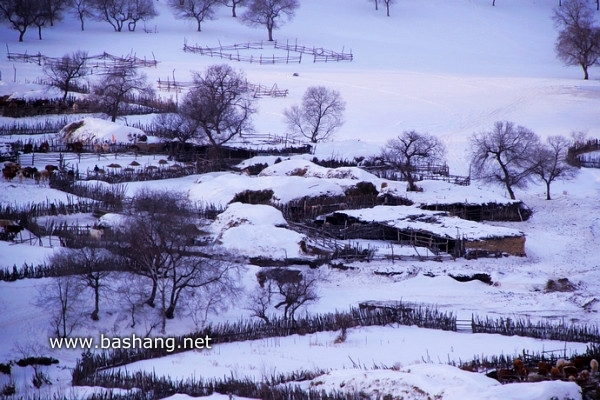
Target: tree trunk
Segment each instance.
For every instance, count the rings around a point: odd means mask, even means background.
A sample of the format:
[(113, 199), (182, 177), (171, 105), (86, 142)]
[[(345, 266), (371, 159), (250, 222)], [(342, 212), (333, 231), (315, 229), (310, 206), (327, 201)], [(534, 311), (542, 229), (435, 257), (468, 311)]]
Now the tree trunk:
[(235, 18), (237, 17), (236, 10), (236, 4), (237, 3), (233, 2), (232, 11), (232, 17)]
[(83, 16), (80, 16), (81, 27), (81, 31), (84, 31), (84, 20)]
[(268, 41), (273, 41), (273, 37), (272, 33), (273, 29), (272, 27), (267, 27), (268, 31)]
[(156, 281), (153, 281), (152, 288), (150, 296), (146, 302), (150, 307), (154, 308), (155, 306), (155, 300), (157, 292), (157, 286), (158, 286)]
[(584, 80), (588, 80), (589, 78), (588, 71), (588, 67), (584, 65), (582, 65), (582, 68), (584, 72)]
[(166, 309), (165, 313), (165, 317), (168, 319), (174, 319), (174, 312), (175, 306), (174, 304), (170, 304), (168, 308)]
[(201, 32), (201, 20), (199, 19), (197, 19), (197, 32)]
[(40, 26), (42, 25), (38, 26), (38, 34), (39, 40), (42, 40), (42, 26)]
[(508, 192), (509, 196), (511, 200), (515, 200), (516, 198), (513, 190), (511, 186), (508, 182), (505, 182), (505, 185)]
[(18, 32), (20, 32), (19, 37), (19, 42), (23, 42), (24, 34), (25, 34), (25, 30), (21, 31)]
[(546, 190), (547, 188), (546, 195), (546, 200), (551, 200), (550, 187), (550, 183), (548, 180), (546, 183)]
[(99, 299), (100, 295), (99, 290), (100, 284), (96, 283), (93, 288), (94, 288), (94, 294), (95, 298), (94, 299), (95, 303), (95, 307), (93, 312), (91, 315), (91, 319), (95, 321), (99, 321)]

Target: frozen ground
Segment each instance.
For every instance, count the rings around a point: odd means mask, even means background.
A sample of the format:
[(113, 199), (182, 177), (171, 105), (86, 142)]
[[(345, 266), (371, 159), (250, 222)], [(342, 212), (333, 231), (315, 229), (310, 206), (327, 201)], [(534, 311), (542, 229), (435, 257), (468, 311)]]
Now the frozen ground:
[[(274, 33), (276, 38), (339, 51), (351, 49), (355, 59), (350, 63), (311, 63), (272, 66), (233, 62), (252, 82), (291, 90), (287, 99), (260, 99), (255, 131), (285, 136), (282, 110), (298, 102), (307, 87), (322, 84), (339, 90), (347, 103), (346, 122), (333, 141), (316, 145), (317, 157), (351, 158), (377, 153), (380, 145), (404, 130), (428, 131), (445, 141), (451, 173), (468, 175), (468, 136), (491, 127), (496, 120), (510, 120), (534, 130), (542, 137), (582, 130), (592, 137), (600, 137), (600, 114), (596, 111), (600, 93), (597, 68), (591, 69), (591, 81), (583, 81), (578, 67), (565, 67), (554, 57), (553, 46), (556, 35), (550, 17), (555, 1), (501, 0), (492, 8), (489, 0), (404, 0), (393, 5), (390, 19), (367, 2), (303, 0), (295, 20)], [(600, 281), (600, 170), (583, 170), (574, 181), (553, 184), (553, 201), (545, 201), (543, 185), (535, 185), (516, 193), (535, 213), (527, 222), (490, 224), (525, 232), (527, 257), (436, 262), (357, 263), (355, 271), (325, 271), (327, 279), (319, 288), (320, 300), (306, 309), (310, 313), (343, 310), (364, 300), (397, 300), (435, 304), (466, 319), (471, 315), (522, 316), (598, 325)], [(529, 339), (437, 332), (410, 327), (385, 327), (351, 330), (348, 343), (333, 345), (336, 332), (218, 346), (210, 351), (192, 352), (136, 364), (127, 367), (181, 376), (261, 376), (290, 369), (319, 367), (332, 370), (311, 384), (328, 389), (342, 386), (417, 399), (440, 396), (444, 399), (519, 399), (580, 398), (574, 383), (499, 385), (495, 381), (442, 365), (450, 358), (466, 359), (477, 354), (517, 354), (524, 349), (581, 351), (586, 345), (537, 341)], [(146, 26), (157, 33), (131, 32), (114, 33), (107, 23), (89, 22), (84, 33), (71, 18), (44, 32), (44, 41), (37, 41), (34, 30), (27, 33), (24, 44), (16, 41), (16, 32), (0, 25), (0, 39), (13, 51), (59, 56), (77, 49), (123, 55), (130, 53), (160, 61), (157, 68), (144, 70), (152, 81), (176, 75), (177, 80), (190, 80), (190, 73), (223, 61), (182, 52), (183, 41), (211, 46), (263, 40), (267, 32), (246, 28), (228, 16), (228, 9), (218, 11), (218, 20), (205, 22), (202, 33), (196, 33), (191, 23), (173, 20), (164, 1), (155, 3), (161, 15)], [(287, 199), (318, 190), (337, 194), (349, 181), (327, 177), (321, 169), (304, 178), (286, 176), (283, 163), (258, 179), (235, 174), (211, 174), (164, 181), (127, 184), (128, 196), (145, 186), (184, 191), (193, 199), (224, 205), (241, 189), (272, 186), (280, 198)], [(44, 345), (49, 334), (47, 316), (34, 303), (48, 279), (0, 283), (0, 363), (19, 358), (15, 346), (23, 342)], [(30, 83), (42, 75), (38, 65), (10, 63), (0, 52), (0, 95), (45, 97), (45, 88)], [(47, 370), (55, 383), (39, 392), (30, 384), (30, 369), (13, 368), (22, 394), (62, 393), (73, 398), (86, 395), (70, 387), (70, 369), (81, 352), (63, 350), (52, 353), (62, 363)], [(66, 194), (29, 182), (0, 182), (0, 204), (68, 201)], [(270, 230), (272, 238), (284, 239), (273, 216), (266, 227), (254, 221), (220, 233), (223, 246), (254, 253), (258, 247), (246, 238)], [(507, 199), (504, 191), (474, 181), (471, 187), (445, 191), (426, 182), (424, 194), (414, 194), (417, 201), (477, 198)], [(105, 332), (117, 335), (131, 334), (118, 303), (106, 301), (99, 323), (88, 322), (75, 333), (82, 336)], [(41, 262), (57, 248), (0, 243), (0, 266)], [(67, 160), (81, 171), (116, 162), (124, 166), (135, 159), (90, 156)], [(225, 311), (208, 316), (213, 323), (249, 316), (244, 293)], [(488, 272), (495, 284), (455, 282), (447, 274)], [(546, 281), (567, 278), (577, 287), (573, 292), (544, 292)], [(195, 325), (184, 312), (168, 326), (168, 334), (186, 333)], [(247, 292), (254, 290), (256, 267), (248, 266), (241, 275)], [(272, 244), (280, 252), (297, 250), (297, 235)], [(160, 157), (137, 158), (142, 166), (157, 165)], [(373, 275), (374, 271), (405, 272), (391, 277)], [(397, 370), (370, 370), (373, 365), (397, 366)], [(146, 117), (128, 117), (117, 122), (149, 121)], [(368, 367), (356, 370), (347, 356)], [(287, 167), (298, 167), (299, 160), (291, 160)], [(162, 96), (176, 98), (176, 93), (160, 92)], [(88, 216), (81, 216), (82, 223), (93, 223)], [(0, 118), (1, 123), (13, 124), (13, 119)]]

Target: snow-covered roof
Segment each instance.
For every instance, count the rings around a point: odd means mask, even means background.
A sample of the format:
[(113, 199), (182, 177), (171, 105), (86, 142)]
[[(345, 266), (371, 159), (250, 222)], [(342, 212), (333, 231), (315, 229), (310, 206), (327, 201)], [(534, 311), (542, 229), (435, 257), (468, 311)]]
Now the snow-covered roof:
[(468, 240), (478, 240), (503, 237), (522, 237), (523, 233), (514, 229), (494, 226), (449, 216), (444, 212), (423, 210), (413, 206), (377, 206), (372, 208), (364, 209), (337, 211), (337, 213), (344, 214), (364, 222), (374, 222), (384, 224), (402, 230), (419, 230), (431, 232), (439, 236), (450, 238), (464, 238)]

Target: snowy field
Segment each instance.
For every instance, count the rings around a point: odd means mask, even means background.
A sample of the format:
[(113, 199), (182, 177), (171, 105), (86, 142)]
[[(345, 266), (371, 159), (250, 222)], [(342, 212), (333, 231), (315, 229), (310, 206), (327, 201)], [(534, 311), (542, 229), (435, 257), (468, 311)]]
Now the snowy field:
[[(600, 138), (600, 68), (590, 68), (590, 81), (583, 81), (580, 68), (563, 66), (554, 56), (555, 30), (550, 19), (556, 0), (498, 0), (493, 8), (490, 0), (402, 0), (392, 6), (390, 18), (365, 0), (303, 0), (294, 20), (273, 33), (276, 40), (354, 53), (353, 62), (262, 65), (231, 62), (232, 67), (243, 70), (251, 82), (290, 90), (286, 98), (260, 98), (255, 123), (256, 133), (286, 136), (283, 110), (299, 102), (308, 86), (323, 85), (338, 90), (347, 104), (345, 122), (332, 141), (316, 145), (316, 157), (346, 159), (377, 154), (384, 143), (407, 129), (431, 133), (445, 142), (451, 174), (468, 175), (468, 141), (471, 134), (489, 129), (499, 119), (526, 126), (542, 137), (582, 132), (593, 138)], [(583, 169), (574, 180), (552, 184), (553, 201), (546, 201), (543, 184), (517, 191), (517, 197), (535, 212), (527, 222), (497, 222), (485, 224), (525, 233), (527, 257), (445, 261), (379, 261), (351, 264), (355, 269), (341, 271), (320, 267), (324, 278), (318, 289), (319, 300), (301, 310), (310, 314), (347, 310), (367, 300), (398, 301), (432, 304), (465, 320), (474, 315), (497, 317), (519, 317), (598, 326), (600, 317), (600, 170)], [(500, 385), (496, 380), (445, 365), (483, 355), (517, 355), (524, 351), (562, 350), (569, 354), (585, 351), (586, 344), (534, 340), (527, 338), (436, 331), (410, 327), (387, 326), (351, 329), (344, 343), (335, 343), (336, 332), (234, 343), (127, 365), (127, 371), (146, 371), (178, 378), (235, 376), (261, 379), (275, 373), (320, 369), (330, 372), (306, 384), (318, 389), (363, 391), (374, 398), (387, 394), (404, 399), (581, 399), (579, 387), (571, 381)], [(230, 9), (217, 10), (217, 20), (203, 22), (203, 33), (195, 32), (194, 23), (174, 20), (164, 0), (155, 3), (160, 15), (138, 31), (115, 33), (107, 23), (88, 21), (83, 33), (72, 16), (45, 31), (41, 42), (35, 30), (28, 31), (22, 44), (17, 42), (17, 32), (0, 25), (0, 40), (13, 52), (59, 57), (76, 49), (158, 59), (158, 67), (143, 69), (152, 82), (174, 76), (180, 81), (191, 81), (191, 73), (224, 60), (182, 52), (183, 43), (211, 46), (266, 40), (266, 30), (247, 28), (230, 17)], [(264, 162), (271, 166), (257, 178), (235, 173), (216, 173), (159, 181), (128, 183), (124, 189), (128, 197), (145, 188), (175, 190), (185, 193), (190, 200), (226, 206), (236, 193), (246, 189), (271, 188), (282, 203), (310, 194), (339, 194), (358, 180), (368, 180), (379, 189), (384, 181), (357, 169), (329, 170), (310, 163), (311, 156), (299, 156), (274, 165), (275, 157), (261, 157), (244, 164)], [(18, 349), (29, 344), (60, 360), (60, 364), (45, 369), (54, 383), (35, 390), (31, 383), (31, 368), (12, 367), (19, 395), (83, 398), (100, 389), (70, 387), (70, 372), (82, 351), (46, 349), (50, 329), (47, 316), (35, 300), (50, 279), (0, 282), (0, 364), (20, 358)], [(295, 257), (301, 253), (302, 234), (291, 231), (274, 210), (233, 205), (209, 228), (218, 246), (245, 256)], [(504, 190), (474, 181), (468, 188), (424, 181), (424, 192), (407, 194), (413, 201), (426, 203), (483, 201), (510, 202)], [(0, 52), (0, 95), (32, 98), (59, 95), (31, 82), (43, 76), (39, 65), (8, 62), (5, 45)], [(87, 319), (73, 336), (144, 334), (144, 326), (131, 329), (125, 312), (109, 293), (121, 283), (112, 278), (98, 323)], [(0, 205), (75, 201), (73, 196), (29, 181), (0, 182)], [(0, 242), (0, 268), (42, 263), (59, 248), (46, 239), (41, 246)], [(214, 323), (250, 318), (248, 296), (255, 290), (257, 266), (246, 265), (239, 273), (243, 289), (225, 310), (209, 314), (206, 321)], [(85, 155), (67, 161), (81, 172), (117, 163), (125, 167), (135, 160), (145, 167), (167, 168), (159, 156)], [(167, 327), (167, 335), (185, 334), (197, 328), (197, 322), (184, 308)], [(494, 284), (456, 282), (449, 275), (488, 273)], [(545, 292), (547, 281), (567, 278), (576, 288), (567, 292)], [(72, 215), (67, 222), (90, 226), (98, 222), (89, 214)], [(149, 117), (128, 116), (117, 121), (119, 125), (150, 121)], [(390, 253), (389, 244), (365, 241), (362, 245), (378, 247), (378, 254)], [(127, 129), (100, 129), (102, 136), (126, 135)], [(405, 183), (386, 182), (390, 191), (402, 194)], [(305, 177), (288, 176), (295, 168), (308, 168)], [(394, 254), (412, 254), (412, 249), (397, 247)], [(158, 92), (162, 97), (175, 99), (182, 94)], [(0, 117), (0, 124), (12, 124), (16, 119)], [(271, 57), (273, 49), (266, 47), (261, 54)], [(0, 373), (0, 388), (9, 380)], [(386, 277), (373, 272), (398, 272)], [(189, 399), (178, 394), (172, 400)]]

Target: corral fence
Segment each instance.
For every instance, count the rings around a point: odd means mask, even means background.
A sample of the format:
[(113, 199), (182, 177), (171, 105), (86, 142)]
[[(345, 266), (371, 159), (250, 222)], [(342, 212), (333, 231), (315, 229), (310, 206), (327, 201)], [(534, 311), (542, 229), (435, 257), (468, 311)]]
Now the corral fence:
[[(383, 326), (393, 324), (413, 326), (451, 331), (457, 331), (458, 325), (456, 317), (450, 312), (441, 312), (435, 306), (398, 302), (365, 302), (360, 304), (358, 308), (351, 308), (349, 312), (321, 314), (305, 317), (296, 321), (276, 319), (270, 324), (260, 321), (242, 321), (211, 326), (191, 334), (172, 338), (172, 352), (168, 351), (165, 346), (156, 346), (150, 349), (123, 350), (117, 349), (94, 353), (85, 353), (82, 359), (77, 362), (72, 375), (74, 385), (83, 385), (126, 388), (139, 387), (130, 383), (125, 384), (122, 373), (112, 369), (142, 360), (151, 359), (185, 351), (187, 341), (210, 337), (214, 345), (240, 341), (257, 340), (275, 337), (283, 337), (296, 334), (303, 335), (319, 332), (343, 330), (361, 326)], [(574, 338), (586, 342), (599, 343), (598, 336), (579, 335), (590, 332), (576, 327), (571, 327), (562, 334), (555, 334), (555, 340), (573, 341)], [(562, 331), (562, 326), (548, 323), (548, 330)], [(538, 337), (535, 331), (524, 330), (523, 335)], [(475, 316), (472, 322), (472, 332), (477, 333)], [(496, 324), (503, 325), (506, 321), (498, 320)], [(512, 335), (512, 332), (506, 331), (500, 334)]]
[[(320, 62), (328, 62), (353, 61), (353, 53), (344, 51), (338, 52), (320, 47), (313, 47), (298, 45), (296, 41), (293, 45), (288, 42), (282, 44), (277, 41), (269, 42), (251, 42), (229, 45), (220, 45), (216, 47), (212, 47), (196, 45), (188, 45), (185, 39), (183, 48), (184, 52), (189, 52), (212, 57), (216, 57), (232, 61), (238, 61), (261, 64), (280, 64), (301, 63), (303, 55), (307, 55), (312, 56), (313, 63)], [(240, 54), (240, 50), (264, 50), (266, 47), (286, 51), (286, 56), (267, 56), (250, 54), (249, 56)]]
[(11, 124), (6, 124), (0, 125), (0, 136), (36, 135), (47, 134), (56, 134), (66, 125), (73, 121), (73, 118), (69, 118), (65, 116), (58, 119), (47, 119), (44, 121), (33, 122), (29, 121), (23, 122), (14, 122)]
[(600, 168), (600, 154), (586, 154), (589, 153), (600, 152), (600, 139), (590, 139), (585, 142), (577, 142), (572, 146), (568, 148), (566, 159), (569, 164), (577, 167), (596, 168)]
[[(439, 180), (463, 186), (470, 186), (470, 177), (468, 176), (450, 175), (448, 166), (444, 164), (445, 165), (426, 165), (415, 168), (411, 173), (413, 177), (416, 181), (431, 180)], [(406, 181), (405, 177), (398, 169), (388, 166), (365, 166), (360, 168), (362, 168), (380, 178), (395, 181)]]
[[(277, 84), (273, 84), (271, 87), (261, 84), (254, 84), (246, 82), (245, 86), (248, 91), (252, 93), (254, 98), (269, 97), (286, 97), (289, 93), (289, 89), (280, 89)], [(159, 90), (163, 91), (180, 93), (185, 89), (189, 89), (195, 86), (194, 82), (177, 81), (168, 77), (165, 81), (160, 79), (157, 82)]]
[(534, 323), (530, 319), (520, 318), (498, 318), (494, 319), (486, 317), (472, 316), (472, 327), (473, 333), (479, 333), (498, 334), (508, 336), (525, 336), (539, 339), (588, 343), (600, 343), (600, 330), (598, 326), (578, 325), (569, 325), (564, 322), (539, 321)]
[[(108, 68), (121, 67), (157, 67), (158, 63), (154, 55), (152, 59), (145, 58), (139, 58), (134, 54), (130, 54), (126, 56), (116, 56), (106, 52), (103, 53), (85, 57), (86, 65), (90, 70), (90, 75), (99, 72), (105, 72)], [(48, 64), (55, 64), (60, 65), (64, 60), (60, 57), (51, 57), (43, 55), (39, 52), (34, 54), (11, 52), (7, 43), (7, 59), (14, 62), (33, 63), (40, 66)]]
[[(66, 102), (61, 98), (37, 99), (24, 99), (0, 99), (0, 115), (5, 117), (20, 118), (45, 115), (100, 113), (106, 111), (104, 107), (99, 103), (84, 99), (80, 99), (68, 98)], [(129, 95), (124, 98), (120, 106), (118, 115), (145, 115), (153, 113), (168, 113), (177, 111), (177, 106), (172, 99), (163, 99), (159, 97), (152, 97), (133, 95)]]
[(91, 354), (78, 362), (73, 372), (73, 381), (75, 385), (92, 384), (88, 379), (93, 379), (100, 371), (124, 365), (141, 360), (162, 357), (167, 355), (186, 351), (185, 341), (208, 337), (212, 338), (212, 344), (219, 344), (278, 337), (284, 337), (297, 334), (302, 335), (328, 331), (334, 331), (361, 326), (383, 326), (392, 324), (411, 325), (427, 328), (449, 330), (455, 330), (455, 316), (451, 313), (442, 312), (431, 306), (406, 306), (399, 304), (394, 307), (377, 307), (363, 306), (356, 308), (351, 308), (349, 312), (320, 314), (292, 320), (280, 318), (275, 318), (268, 324), (262, 321), (252, 321), (242, 320), (238, 322), (219, 324), (188, 335), (174, 337), (174, 349), (169, 353), (165, 347), (146, 349), (125, 350), (117, 349)]

